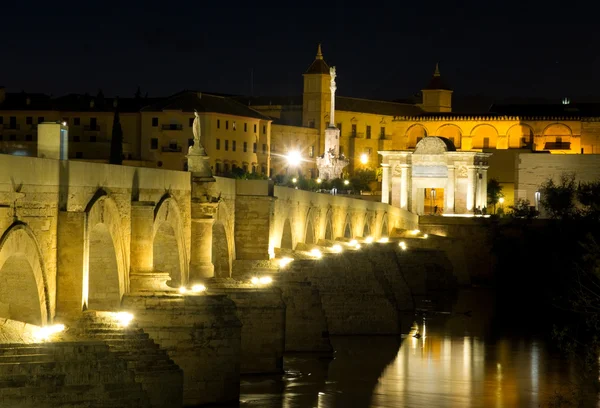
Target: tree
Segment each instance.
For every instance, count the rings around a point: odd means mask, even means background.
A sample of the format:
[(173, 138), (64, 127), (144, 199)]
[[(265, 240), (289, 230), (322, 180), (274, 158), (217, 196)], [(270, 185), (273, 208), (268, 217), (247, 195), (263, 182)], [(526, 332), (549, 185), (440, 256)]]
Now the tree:
[(596, 220), (600, 219), (600, 181), (594, 181), (596, 182), (580, 183), (577, 188), (577, 198), (582, 208), (583, 215)]
[(114, 118), (113, 123), (111, 143), (110, 150), (110, 164), (114, 164), (121, 165), (123, 160), (123, 134), (119, 115), (118, 110), (115, 110)]
[(493, 178), (488, 181), (487, 186), (487, 199), (488, 205), (493, 205), (494, 209), (494, 213), (496, 213), (496, 206), (500, 199), (504, 196), (502, 192), (503, 187), (500, 184), (496, 179)]
[(350, 184), (353, 190), (360, 191), (371, 191), (370, 183), (377, 180), (376, 173), (374, 170), (358, 170), (354, 172), (354, 176), (350, 178)]
[(540, 185), (540, 202), (542, 206), (551, 218), (558, 219), (569, 219), (577, 216), (578, 212), (576, 200), (577, 192), (574, 173), (563, 173), (560, 177), (558, 184), (551, 178)]
[(513, 211), (511, 211), (510, 215), (515, 218), (525, 218), (529, 219), (533, 218), (538, 215), (536, 210), (531, 207), (529, 200), (523, 199), (517, 199), (514, 205), (509, 207)]

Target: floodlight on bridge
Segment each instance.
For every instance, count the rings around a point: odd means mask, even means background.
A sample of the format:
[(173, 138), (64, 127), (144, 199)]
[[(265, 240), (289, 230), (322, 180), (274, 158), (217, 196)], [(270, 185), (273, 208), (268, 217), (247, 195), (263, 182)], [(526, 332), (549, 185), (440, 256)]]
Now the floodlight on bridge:
[(365, 243), (369, 244), (373, 243), (374, 240), (372, 236), (368, 236), (367, 238), (366, 236)]
[(388, 243), (389, 241), (389, 237), (383, 237), (379, 239), (378, 242), (381, 243)]
[(402, 250), (406, 250), (407, 248), (406, 243), (404, 241), (400, 241), (402, 242), (399, 242), (399, 246)]
[(314, 258), (318, 259), (322, 258), (322, 253), (319, 249), (315, 248), (311, 250), (310, 253)]
[(336, 244), (331, 247), (332, 252), (337, 253), (341, 253), (343, 250), (341, 245), (337, 244)]
[(181, 286), (178, 291), (179, 291), (180, 294), (184, 294), (187, 293), (187, 288), (183, 286)]
[(57, 325), (45, 326), (40, 328), (34, 335), (36, 341), (41, 342), (50, 340), (52, 336), (65, 330), (65, 326), (62, 324), (55, 324)]
[(193, 293), (198, 293), (206, 291), (206, 286), (202, 284), (194, 284), (191, 289)]
[(133, 319), (134, 318), (133, 314), (126, 312), (118, 312), (114, 314), (114, 317), (117, 321), (119, 325), (123, 327), (127, 327)]
[(289, 263), (291, 263), (294, 259), (289, 257), (285, 257), (279, 260), (279, 266), (282, 268), (286, 267)]

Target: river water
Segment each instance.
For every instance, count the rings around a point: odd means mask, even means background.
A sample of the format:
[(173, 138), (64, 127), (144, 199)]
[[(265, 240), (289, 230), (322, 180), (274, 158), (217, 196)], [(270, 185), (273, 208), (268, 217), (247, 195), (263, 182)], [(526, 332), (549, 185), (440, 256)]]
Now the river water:
[[(416, 325), (410, 332), (400, 338), (389, 336), (331, 337), (335, 352), (333, 358), (309, 354), (289, 355), (284, 358), (284, 376), (259, 377), (246, 377), (242, 380), (240, 407), (283, 408), (312, 408), (473, 407), (562, 407), (571, 405), (556, 405), (564, 397), (568, 398), (581, 382), (575, 365), (567, 361), (546, 336), (524, 330), (512, 330), (511, 318), (498, 319), (499, 313), (495, 310), (493, 293), (483, 290), (462, 291), (449, 313), (414, 316)], [(586, 400), (585, 406), (598, 406), (596, 394)]]

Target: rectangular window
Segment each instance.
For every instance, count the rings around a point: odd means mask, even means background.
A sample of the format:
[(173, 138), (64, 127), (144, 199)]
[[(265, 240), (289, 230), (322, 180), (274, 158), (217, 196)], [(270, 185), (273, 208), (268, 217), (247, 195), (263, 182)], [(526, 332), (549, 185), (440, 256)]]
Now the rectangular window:
[(236, 149), (236, 142), (234, 139), (232, 142), (232, 151), (234, 151), (235, 153)]
[(352, 137), (356, 137), (357, 135), (357, 128), (356, 124), (352, 124), (351, 131), (351, 135)]
[(258, 125), (254, 124), (253, 129), (254, 133), (258, 132), (257, 131), (257, 126)]
[(243, 142), (243, 152), (247, 152), (247, 142)]
[(33, 138), (31, 134), (29, 134), (25, 136), (25, 140), (28, 141), (33, 141)]
[(262, 174), (266, 174), (267, 170), (266, 171), (266, 166), (262, 165), (261, 168), (261, 170)]
[(228, 163), (224, 163), (224, 172), (227, 173), (229, 172), (229, 165)]
[(0, 116), (0, 125), (3, 125), (4, 121), (2, 116)]
[(159, 122), (158, 117), (153, 117), (152, 120), (152, 127), (158, 127)]
[(489, 148), (489, 138), (487, 137), (486, 136), (483, 140), (483, 148)]
[(220, 150), (220, 139), (217, 138), (216, 141), (216, 150)]
[(247, 132), (247, 123), (244, 123), (244, 132)]
[(74, 142), (80, 142), (80, 136), (74, 136), (73, 139)]
[(383, 139), (384, 139), (386, 135), (385, 134), (385, 127), (381, 127), (380, 130), (380, 138)]
[(9, 137), (9, 140), (12, 141), (16, 141), (16, 136), (15, 134), (11, 134)]
[(38, 117), (37, 123), (39, 124), (44, 122), (45, 118), (43, 117)]
[(93, 136), (90, 136), (90, 142), (96, 143), (95, 142), (97, 141), (97, 137), (95, 135), (91, 135)]
[(256, 173), (257, 167), (256, 169), (256, 165), (253, 164), (252, 167), (252, 173)]
[(366, 137), (367, 139), (371, 139), (371, 126), (367, 125), (366, 128)]
[(372, 148), (367, 148), (366, 147), (365, 152), (368, 156), (371, 156), (372, 152)]
[(193, 126), (194, 118), (189, 118), (189, 127), (192, 127)]
[(27, 116), (26, 119), (26, 123), (27, 125), (31, 125), (33, 122), (33, 117), (29, 116)]
[(11, 116), (9, 119), (10, 123), (9, 122), (10, 129), (16, 129), (17, 127), (16, 118), (15, 116)]
[(75, 157), (79, 159), (83, 158), (83, 152), (76, 152)]
[(265, 154), (267, 153), (267, 144), (263, 144), (262, 147), (262, 153)]
[(263, 134), (266, 134), (266, 125), (263, 125)]
[(243, 164), (243, 169), (245, 173), (248, 173), (248, 164)]
[(233, 121), (232, 123), (232, 127), (234, 131), (238, 129), (237, 128), (236, 121)]
[(152, 138), (151, 141), (151, 149), (156, 150), (154, 149), (158, 149), (158, 138)]
[(229, 141), (227, 140), (225, 140), (224, 149), (226, 151), (228, 151), (229, 147)]
[(221, 172), (221, 164), (222, 163), (218, 162), (216, 163), (215, 164), (216, 174), (220, 174)]
[(257, 143), (253, 143), (253, 153), (257, 153)]
[(310, 158), (314, 157), (314, 146), (310, 146), (309, 149), (309, 157), (312, 157)]
[(217, 119), (217, 129), (220, 129), (220, 121), (221, 120)]
[(225, 128), (226, 130), (229, 129), (229, 121), (226, 121), (225, 124)]
[(76, 126), (79, 126), (80, 124), (80, 119), (79, 117), (75, 117), (73, 120), (73, 124)]

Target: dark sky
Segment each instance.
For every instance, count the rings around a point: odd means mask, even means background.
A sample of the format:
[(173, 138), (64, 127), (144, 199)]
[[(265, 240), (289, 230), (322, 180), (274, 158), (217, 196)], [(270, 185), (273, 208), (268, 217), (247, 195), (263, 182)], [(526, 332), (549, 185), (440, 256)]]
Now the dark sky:
[(89, 1), (37, 2), (24, 0), (4, 2), (0, 27), (0, 83), (10, 91), (45, 92), (57, 95), (73, 92), (95, 92), (100, 88), (109, 96), (132, 96), (138, 85), (151, 96), (161, 96), (187, 89), (227, 93), (249, 94), (251, 70), (254, 71), (254, 95), (301, 93), (302, 74), (314, 59), (317, 43), (322, 42), (326, 62), (337, 66), (339, 95), (387, 99), (407, 98), (426, 85), (438, 60), (443, 75), (453, 87), (456, 95), (480, 94), (502, 98), (513, 96), (555, 98), (600, 96), (600, 25), (596, 20), (595, 6), (584, 6), (584, 2), (502, 2), (481, 0), (473, 2), (431, 1), (301, 1), (193, 1), (99, 2)]

